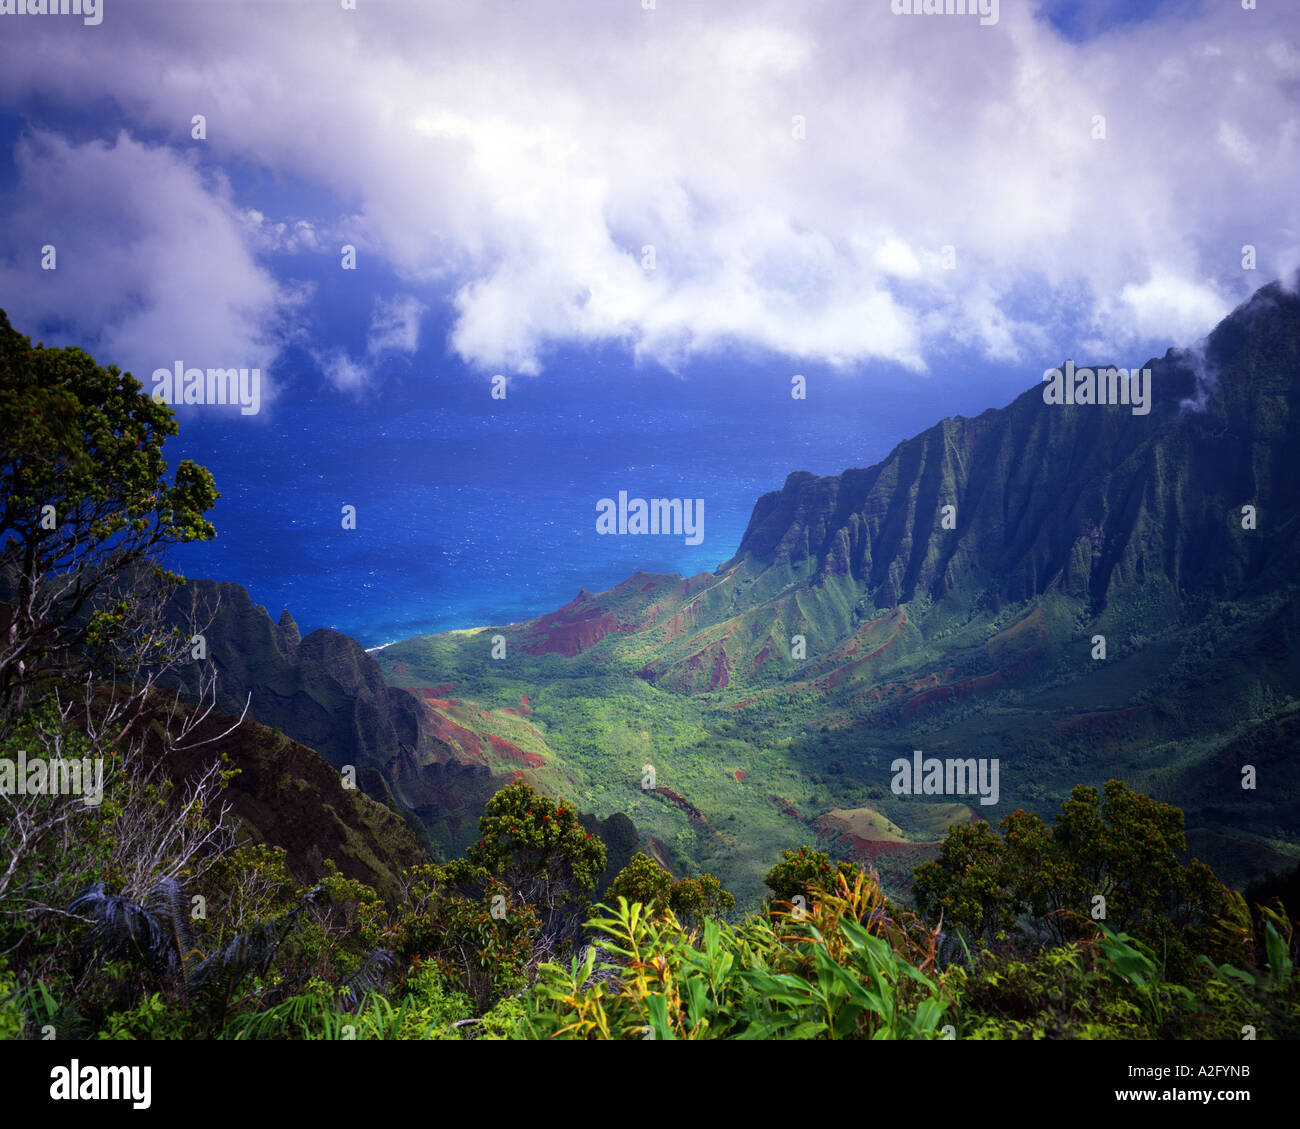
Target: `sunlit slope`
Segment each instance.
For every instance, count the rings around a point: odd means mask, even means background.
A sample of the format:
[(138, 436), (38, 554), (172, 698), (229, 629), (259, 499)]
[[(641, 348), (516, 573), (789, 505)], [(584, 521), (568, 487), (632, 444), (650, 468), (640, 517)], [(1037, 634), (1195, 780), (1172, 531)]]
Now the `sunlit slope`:
[[(714, 572), (691, 577), (639, 573), (602, 594), (582, 591), (567, 606), (528, 622), (404, 641), (379, 653), (386, 678), (424, 698), (427, 708), (483, 742), (491, 735), (522, 750), (524, 764), (488, 759), (493, 771), (532, 773), (543, 786), (570, 788), (597, 811), (625, 810), (669, 847), (684, 867), (730, 868), (749, 889), (780, 847), (831, 834), (828, 814), (870, 808), (912, 843), (933, 842), (943, 821), (889, 790), (891, 759), (917, 748), (937, 756), (998, 757), (1002, 766), (1000, 802), (972, 810), (994, 820), (1018, 805), (1045, 811), (1074, 784), (1116, 777), (1187, 809), (1190, 837), (1224, 873), (1246, 875), (1295, 853), (1300, 830), (1294, 727), (1279, 721), (1300, 707), (1300, 637), (1295, 568), (1300, 551), (1298, 393), (1300, 386), (1300, 300), (1270, 286), (1219, 326), (1200, 350), (1150, 361), (1153, 408), (1144, 416), (1125, 406), (1048, 406), (1035, 386), (1002, 411), (945, 419), (869, 468), (821, 478), (800, 471), (758, 502), (737, 553)], [(1243, 790), (1235, 751), (1249, 747), (1273, 767), (1266, 789)], [(461, 757), (474, 758), (473, 742), (440, 732)], [(646, 764), (656, 769), (656, 789), (640, 787)], [(529, 732), (520, 732), (516, 712), (527, 699)], [(1280, 744), (1250, 743), (1263, 726)]]

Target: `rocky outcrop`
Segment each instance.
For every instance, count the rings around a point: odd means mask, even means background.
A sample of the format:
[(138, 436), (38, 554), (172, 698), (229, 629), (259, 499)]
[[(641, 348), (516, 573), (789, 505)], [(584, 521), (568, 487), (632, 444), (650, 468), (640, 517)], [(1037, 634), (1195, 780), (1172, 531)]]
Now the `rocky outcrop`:
[[(217, 668), (217, 708), (238, 716), (247, 705), (249, 717), (318, 752), (335, 770), (351, 764), (364, 791), (383, 804), (398, 800), (409, 811), (451, 801), (446, 788), (428, 789), (426, 769), (454, 759), (446, 745), (438, 739), (420, 702), (410, 692), (387, 685), (375, 659), (348, 635), (321, 628), (303, 638), (287, 609), (276, 623), (238, 584), (190, 579), (174, 600), (173, 609), (178, 621), (192, 608), (204, 630), (206, 660)], [(200, 668), (182, 671), (180, 683), (189, 692), (195, 691)], [(469, 808), (485, 800), (486, 785), (470, 788)], [(452, 806), (472, 823), (477, 813), (463, 812), (459, 799)]]

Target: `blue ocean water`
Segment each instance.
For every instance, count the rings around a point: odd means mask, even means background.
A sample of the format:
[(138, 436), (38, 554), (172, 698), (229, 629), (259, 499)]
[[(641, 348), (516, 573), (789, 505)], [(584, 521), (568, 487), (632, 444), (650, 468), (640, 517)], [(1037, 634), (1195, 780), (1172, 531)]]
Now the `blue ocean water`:
[[(791, 399), (789, 363), (701, 364), (679, 375), (635, 364), (612, 350), (605, 356), (553, 357), (540, 377), (512, 378), (504, 402), (489, 396), (489, 379), (437, 361), (387, 372), (361, 397), (326, 389), (307, 365), (277, 388), (277, 399), (256, 417), (213, 417), (200, 408), (180, 411), (181, 433), (166, 446), (171, 459), (192, 458), (212, 470), (222, 496), (212, 514), (217, 540), (174, 549), (171, 560), (183, 573), (242, 583), (274, 618), (287, 606), (305, 633), (322, 625), (348, 633), (369, 647), (432, 631), (515, 622), (556, 609), (584, 588), (600, 592), (639, 569), (688, 575), (711, 570), (735, 553), (756, 500), (798, 469), (825, 475), (878, 461), (899, 441), (953, 413), (973, 414), (1011, 398), (1018, 381), (944, 381), (903, 372), (863, 375), (808, 372), (808, 400)], [(704, 538), (696, 547), (674, 536), (602, 536), (595, 533), (596, 501), (624, 490), (631, 496), (704, 499)], [(356, 529), (343, 529), (343, 506), (356, 506)]]

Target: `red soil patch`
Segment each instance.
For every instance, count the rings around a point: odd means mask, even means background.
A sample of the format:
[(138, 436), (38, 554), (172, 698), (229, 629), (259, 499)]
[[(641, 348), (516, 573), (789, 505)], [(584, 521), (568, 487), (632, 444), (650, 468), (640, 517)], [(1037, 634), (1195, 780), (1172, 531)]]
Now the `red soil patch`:
[(485, 738), (492, 749), (500, 758), (508, 762), (523, 764), (529, 767), (539, 767), (545, 760), (536, 754), (529, 754), (510, 741), (494, 734), (486, 734)]
[(906, 844), (877, 840), (865, 839), (850, 833), (845, 833), (840, 837), (847, 841), (854, 851), (861, 854), (872, 855), (887, 853), (892, 849), (905, 846)]
[[(862, 657), (846, 664), (831, 672), (828, 681), (828, 689), (833, 690), (850, 674), (886, 650), (897, 638), (902, 628), (907, 622), (905, 609), (900, 608), (894, 620), (894, 629), (887, 639), (878, 647)], [(850, 650), (845, 652), (846, 657), (857, 653), (858, 648), (855, 641)], [(869, 632), (876, 624), (870, 624), (867, 628)]]
[(892, 860), (892, 866), (906, 865), (910, 867), (938, 856), (942, 844), (942, 840), (893, 842), (878, 840), (868, 840), (846, 831), (834, 836), (832, 827), (823, 827), (820, 821), (816, 821), (813, 826), (833, 840), (835, 846), (856, 861)]
[[(501, 712), (519, 717), (526, 717), (530, 712), (530, 705), (528, 695), (524, 694), (521, 700), (521, 706), (517, 708), (504, 708)], [(529, 730), (535, 735), (541, 737), (533, 726), (528, 725)]]
[(675, 613), (669, 622), (666, 634), (666, 641), (672, 641), (684, 634), (695, 626), (699, 608), (697, 604), (692, 604)]
[(683, 810), (693, 819), (706, 822), (702, 812), (682, 796), (663, 786), (658, 786), (651, 791), (662, 796)]
[(770, 794), (770, 798), (775, 802), (782, 813), (797, 820), (802, 821), (802, 818), (795, 807), (787, 800), (775, 794)]
[(722, 648), (715, 657), (709, 685), (711, 691), (724, 688), (729, 684), (730, 676), (730, 666), (725, 648)]
[(915, 844), (862, 839), (855, 835), (847, 834), (843, 837), (850, 840), (854, 850), (868, 857), (873, 857), (884, 854), (898, 853)]
[(978, 692), (992, 689), (1004, 681), (1004, 672), (998, 671), (990, 674), (981, 676), (951, 685), (937, 687), (918, 694), (904, 705), (902, 713), (905, 718), (913, 718), (921, 713), (963, 700)]
[(629, 625), (620, 625), (613, 613), (603, 611), (598, 603), (584, 590), (571, 602), (555, 612), (540, 617), (531, 628), (529, 639), (524, 648), (527, 653), (536, 655), (556, 653), (569, 657), (574, 657), (596, 645), (604, 636), (614, 631), (630, 632), (634, 629)]
[(712, 647), (716, 646), (718, 650), (714, 653), (709, 670), (708, 687), (710, 691), (726, 688), (730, 680), (731, 666), (725, 648), (727, 636), (717, 643), (707, 646), (686, 660), (686, 670), (693, 680), (703, 672), (707, 657)]
[(905, 718), (912, 718), (923, 712), (965, 699), (974, 694), (991, 690), (1022, 673), (1030, 667), (1041, 652), (1041, 648), (1030, 647), (1015, 662), (989, 673), (947, 686), (934, 687), (921, 693), (905, 704), (902, 711)]
[(1053, 724), (1053, 729), (1058, 732), (1088, 732), (1109, 735), (1124, 734), (1130, 731), (1132, 722), (1136, 716), (1149, 712), (1150, 706), (1137, 706), (1128, 708), (1088, 713), (1059, 720)]
[(459, 747), (466, 756), (481, 764), (488, 765), (488, 759), (481, 740), (476, 734), (452, 721), (433, 709), (429, 709), (434, 736), (455, 747)]

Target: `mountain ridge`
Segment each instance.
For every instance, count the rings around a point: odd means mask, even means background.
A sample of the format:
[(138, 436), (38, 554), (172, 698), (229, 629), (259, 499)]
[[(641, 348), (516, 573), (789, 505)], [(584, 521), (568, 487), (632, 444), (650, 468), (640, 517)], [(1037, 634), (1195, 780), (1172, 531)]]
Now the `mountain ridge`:
[[(533, 703), (539, 783), (611, 786), (610, 745), (642, 745), (661, 759), (683, 753), (651, 724), (644, 741), (609, 717), (594, 744), (547, 725), (574, 717), (566, 701), (633, 694), (627, 678), (647, 686), (658, 711), (687, 711), (698, 750), (740, 739), (745, 756), (780, 763), (764, 733), (771, 727), (789, 745), (781, 755), (800, 770), (774, 794), (789, 808), (803, 810), (788, 792), (839, 764), (837, 809), (856, 810), (871, 796), (901, 826), (909, 817), (884, 788), (892, 749), (948, 746), (963, 755), (1013, 746), (1032, 766), (1006, 788), (1006, 803), (1041, 803), (1041, 780), (1061, 792), (1068, 767), (1129, 763), (1129, 774), (1157, 792), (1193, 757), (1200, 763), (1291, 707), (1300, 672), (1293, 562), (1300, 547), (1300, 513), (1291, 487), (1300, 458), (1300, 297), (1275, 283), (1242, 304), (1194, 349), (1172, 349), (1150, 361), (1152, 402), (1147, 416), (1119, 406), (1045, 404), (1041, 384), (975, 417), (948, 417), (900, 443), (879, 463), (825, 477), (798, 470), (757, 500), (736, 552), (713, 571), (691, 577), (637, 572), (604, 592), (582, 591), (564, 607), (518, 624), (400, 641), (377, 655), (388, 680), (411, 689), (446, 684), (489, 713), (524, 693)], [(1213, 816), (1203, 807), (1188, 814), (1218, 834), (1230, 820), (1249, 826), (1236, 799)], [(1286, 842), (1294, 853), (1300, 817), (1293, 788), (1279, 796)], [(668, 787), (717, 822), (705, 796), (672, 782)], [(709, 855), (699, 828), (680, 834), (697, 861)], [(491, 659), (489, 639), (504, 638), (506, 660)], [(1269, 638), (1279, 659), (1265, 663), (1259, 650)], [(1259, 858), (1276, 851), (1256, 835)]]

